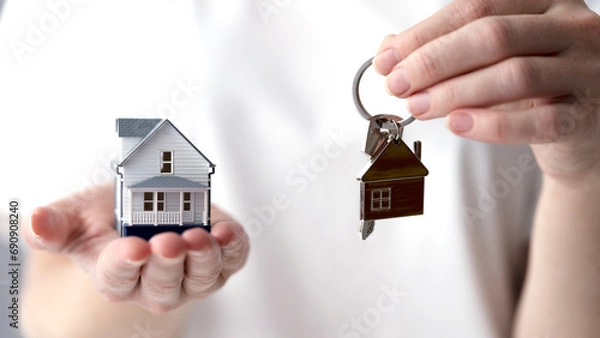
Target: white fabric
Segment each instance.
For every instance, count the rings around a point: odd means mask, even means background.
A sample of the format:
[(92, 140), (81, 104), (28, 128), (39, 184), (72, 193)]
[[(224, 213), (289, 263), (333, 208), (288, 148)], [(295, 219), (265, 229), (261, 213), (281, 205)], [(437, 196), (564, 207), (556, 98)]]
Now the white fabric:
[[(444, 129), (444, 120), (412, 124), (405, 132), (405, 140), (422, 139), (424, 146), (423, 160), (431, 172), (426, 181), (426, 215), (377, 223), (374, 235), (363, 243), (357, 234), (359, 195), (355, 177), (368, 159), (357, 151), (362, 147), (367, 127), (352, 105), (350, 86), (357, 67), (376, 50), (381, 38), (433, 13), (435, 8), (405, 3), (332, 2), (290, 2), (262, 21), (251, 4), (234, 14), (223, 35), (214, 40), (208, 79), (220, 79), (207, 86), (211, 124), (228, 130), (213, 129), (214, 154), (230, 154), (219, 160), (214, 188), (216, 202), (223, 201), (250, 229), (253, 251), (247, 267), (220, 292), (197, 306), (197, 312), (191, 321), (190, 338), (200, 333), (207, 337), (427, 337), (507, 337), (526, 256), (528, 234), (537, 182), (536, 172), (519, 170), (513, 186), (501, 177), (497, 170), (518, 166), (518, 157), (529, 152), (527, 147), (500, 147), (459, 140)], [(403, 104), (387, 99), (374, 75), (364, 81), (365, 103), (371, 111), (403, 114)], [(199, 12), (200, 33), (212, 35), (212, 19), (219, 11), (207, 13), (203, 7)], [(343, 137), (343, 146), (329, 149), (340, 154), (325, 155), (332, 134)], [(466, 223), (463, 214), (469, 207), (482, 212), (482, 217)], [(286, 207), (278, 211), (271, 199), (287, 198)], [(501, 195), (489, 200), (490, 206), (485, 205), (488, 192)], [(309, 174), (299, 174), (303, 166), (311, 168)]]
[[(217, 166), (213, 181), (213, 201), (228, 210), (246, 226), (253, 246), (247, 266), (217, 293), (196, 304), (186, 337), (508, 337), (515, 304), (523, 274), (531, 221), (540, 175), (527, 146), (504, 147), (461, 140), (446, 130), (443, 120), (413, 123), (404, 132), (408, 144), (417, 139), (423, 141), (423, 161), (431, 173), (426, 178), (425, 215), (377, 222), (375, 232), (366, 242), (358, 236), (359, 199), (356, 175), (368, 160), (361, 150), (368, 125), (355, 111), (350, 92), (354, 71), (376, 51), (383, 36), (402, 30), (434, 13), (446, 2), (265, 0), (147, 2), (146, 1), (72, 1), (57, 9), (43, 1), (7, 2), (0, 26), (1, 66), (0, 105), (4, 120), (0, 140), (3, 155), (12, 151), (16, 165), (3, 164), (2, 197), (20, 197), (26, 210), (79, 188), (113, 178), (107, 163), (117, 151), (114, 133), (114, 117), (169, 117)], [(386, 96), (379, 77), (369, 73), (362, 85), (366, 107), (373, 112), (406, 115), (401, 101)]]

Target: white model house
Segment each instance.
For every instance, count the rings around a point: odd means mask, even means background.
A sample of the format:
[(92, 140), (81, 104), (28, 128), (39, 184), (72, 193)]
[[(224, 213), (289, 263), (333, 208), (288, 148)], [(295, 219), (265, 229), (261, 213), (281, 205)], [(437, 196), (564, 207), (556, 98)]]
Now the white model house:
[(210, 231), (210, 179), (215, 167), (169, 120), (153, 119), (134, 119), (128, 118), (116, 120), (116, 130), (121, 142), (121, 153), (116, 169), (117, 174), (115, 207), (116, 211), (116, 226), (121, 236), (137, 236), (148, 239), (157, 233), (168, 231), (182, 232), (190, 227), (203, 227)]

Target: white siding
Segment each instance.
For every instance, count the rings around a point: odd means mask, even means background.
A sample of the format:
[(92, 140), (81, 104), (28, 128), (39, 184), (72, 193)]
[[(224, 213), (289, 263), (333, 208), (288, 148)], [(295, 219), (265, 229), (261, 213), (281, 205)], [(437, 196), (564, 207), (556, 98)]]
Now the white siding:
[(194, 222), (198, 223), (202, 223), (203, 221), (204, 205), (204, 192), (199, 192), (195, 193), (195, 204), (194, 208), (195, 212), (194, 218)]
[(132, 158), (125, 163), (123, 170), (125, 186), (130, 186), (152, 177), (160, 175), (160, 151), (173, 151), (173, 175), (180, 176), (193, 181), (206, 185), (208, 185), (209, 162), (203, 157), (169, 124), (165, 123), (150, 140), (139, 148)]
[(123, 216), (123, 222), (126, 223), (130, 224), (130, 220), (131, 221), (129, 217), (130, 205), (131, 202), (129, 197), (130, 193), (128, 188), (123, 188), (123, 193), (122, 198), (123, 204), (123, 208), (122, 212)]
[(133, 202), (132, 200), (133, 205), (132, 212), (143, 212), (143, 192), (134, 192), (132, 195), (132, 196)]
[(180, 212), (180, 193), (178, 192), (168, 192), (165, 197), (166, 199), (166, 211), (169, 212)]
[(122, 222), (121, 214), (121, 210), (122, 196), (120, 176), (117, 175), (115, 179), (115, 209), (115, 221), (118, 222)]

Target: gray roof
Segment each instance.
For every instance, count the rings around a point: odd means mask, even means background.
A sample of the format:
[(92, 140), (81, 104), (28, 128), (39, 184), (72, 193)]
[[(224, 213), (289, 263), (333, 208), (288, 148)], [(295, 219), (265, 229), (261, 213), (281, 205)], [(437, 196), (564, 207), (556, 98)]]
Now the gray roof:
[(163, 120), (159, 119), (151, 119), (129, 118), (120, 118), (116, 120), (116, 129), (119, 137), (144, 137), (155, 127)]
[(140, 182), (128, 188), (146, 188), (150, 189), (163, 188), (190, 189), (204, 188), (208, 188), (206, 185), (196, 182), (187, 179), (179, 176), (167, 175), (161, 176), (155, 176)]

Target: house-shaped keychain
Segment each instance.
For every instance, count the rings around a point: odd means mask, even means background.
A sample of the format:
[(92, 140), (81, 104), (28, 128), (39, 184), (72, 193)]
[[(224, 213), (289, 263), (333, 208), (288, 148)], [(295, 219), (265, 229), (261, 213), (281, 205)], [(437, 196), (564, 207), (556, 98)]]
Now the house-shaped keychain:
[(121, 142), (121, 154), (116, 169), (115, 227), (121, 236), (136, 236), (148, 239), (156, 234), (169, 231), (180, 233), (190, 228), (201, 227), (210, 231), (210, 180), (215, 167), (168, 119), (121, 119), (116, 120), (116, 130)]
[(421, 154), (421, 145), (419, 141), (415, 142), (415, 153), (412, 152), (400, 137), (390, 137), (376, 144), (371, 144), (372, 148), (366, 150), (371, 156), (371, 160), (359, 176), (361, 204), (360, 209), (360, 229), (364, 240), (373, 232), (375, 220), (423, 214), (424, 194), (424, 177), (428, 175), (428, 171), (420, 160)]

